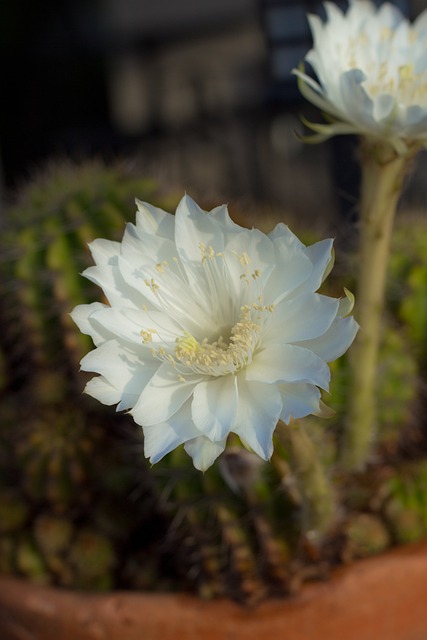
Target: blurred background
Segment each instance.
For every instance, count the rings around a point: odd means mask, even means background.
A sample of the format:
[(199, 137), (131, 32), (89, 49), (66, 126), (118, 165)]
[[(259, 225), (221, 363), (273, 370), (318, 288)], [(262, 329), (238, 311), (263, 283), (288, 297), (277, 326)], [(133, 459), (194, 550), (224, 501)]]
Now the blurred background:
[[(291, 71), (303, 58), (311, 43), (305, 12), (323, 13), (321, 3), (314, 0), (161, 0), (46, 0), (42, 4), (27, 0), (2, 0), (0, 25), (2, 108), (0, 131), (1, 187), (3, 200), (13, 196), (14, 191), (44, 160), (65, 156), (77, 160), (95, 156), (109, 160), (123, 156), (138, 169), (205, 202), (227, 201), (251, 215), (260, 205), (299, 219), (301, 215), (345, 235), (351, 231), (358, 180), (353, 141), (348, 137), (337, 138), (324, 145), (306, 147), (296, 138), (295, 131), (303, 132), (299, 113), (318, 121), (319, 117), (299, 96)], [(415, 207), (424, 205), (417, 194), (425, 166), (421, 160), (407, 196)], [(398, 0), (394, 2), (412, 19), (424, 8), (425, 0)]]

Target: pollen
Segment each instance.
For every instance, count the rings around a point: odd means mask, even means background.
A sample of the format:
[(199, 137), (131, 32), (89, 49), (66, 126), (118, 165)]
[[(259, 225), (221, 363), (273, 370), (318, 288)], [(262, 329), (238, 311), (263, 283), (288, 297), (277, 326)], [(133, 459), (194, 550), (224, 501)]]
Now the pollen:
[(140, 331), (140, 335), (141, 335), (145, 344), (150, 343), (153, 341), (153, 332), (150, 330), (144, 330), (144, 329)]
[(201, 258), (202, 262), (206, 261), (208, 259), (213, 260), (217, 255), (221, 255), (216, 253), (214, 249), (211, 245), (207, 246), (204, 242), (199, 242), (199, 249), (201, 254)]
[(144, 282), (146, 285), (146, 286), (150, 288), (153, 293), (157, 293), (158, 289), (159, 289), (159, 285), (155, 282), (154, 278), (151, 278), (151, 280), (146, 279)]

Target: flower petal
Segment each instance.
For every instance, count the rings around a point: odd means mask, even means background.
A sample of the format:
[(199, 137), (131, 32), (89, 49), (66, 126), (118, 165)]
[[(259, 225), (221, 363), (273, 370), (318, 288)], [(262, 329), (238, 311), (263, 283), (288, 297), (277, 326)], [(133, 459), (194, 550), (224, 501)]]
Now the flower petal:
[(200, 264), (202, 255), (201, 252), (201, 243), (208, 247), (212, 246), (215, 252), (219, 252), (223, 250), (223, 234), (220, 226), (216, 223), (215, 219), (205, 212), (188, 196), (184, 196), (178, 205), (175, 216), (176, 217), (175, 228), (175, 241), (179, 256), (186, 270), (190, 265), (190, 279), (192, 274), (191, 265)]
[(162, 363), (142, 392), (137, 402), (131, 411), (132, 416), (137, 423), (143, 426), (148, 426), (170, 421), (171, 417), (181, 408), (184, 403), (192, 394), (195, 386), (201, 380), (201, 376), (189, 376), (188, 380), (182, 381), (173, 366), (168, 363)]
[(283, 406), (280, 418), (288, 425), (290, 420), (302, 418), (308, 415), (314, 414), (319, 411), (321, 393), (315, 385), (300, 383), (293, 384), (280, 384), (279, 387), (281, 394)]
[(314, 338), (323, 335), (331, 325), (337, 314), (339, 306), (339, 300), (318, 294), (309, 293), (285, 301), (275, 307), (264, 326), (263, 345), (267, 345), (271, 343), (291, 343)]
[(120, 392), (116, 389), (102, 376), (96, 376), (87, 382), (84, 391), (87, 394), (91, 396), (103, 404), (110, 406), (119, 402), (120, 400)]
[(323, 335), (317, 338), (299, 343), (299, 346), (306, 348), (316, 354), (326, 362), (331, 362), (343, 355), (352, 343), (359, 329), (359, 326), (353, 317), (341, 318), (337, 317), (327, 332)]
[(136, 217), (136, 225), (138, 233), (140, 236), (145, 233), (167, 239), (173, 240), (174, 238), (175, 219), (173, 215), (163, 210), (148, 203), (136, 199), (136, 202), (138, 210)]
[[(171, 318), (158, 311), (145, 311), (125, 308), (105, 307), (94, 311), (91, 316), (92, 321), (111, 335), (127, 342), (133, 343), (139, 346), (143, 345), (143, 338), (140, 331), (145, 330), (151, 332), (154, 344), (159, 342), (163, 345), (170, 343), (174, 346), (176, 337), (182, 334), (182, 328)], [(148, 347), (155, 346), (150, 343)]]
[(272, 436), (282, 409), (282, 402), (280, 393), (276, 386), (259, 382), (246, 381), (243, 375), (238, 375), (238, 384), (239, 404), (236, 424), (233, 430), (239, 437), (243, 444), (259, 455), (263, 460), (269, 460), (273, 452)]
[(147, 426), (143, 426), (144, 438), (144, 453), (151, 463), (155, 464), (167, 454), (183, 443), (198, 437), (198, 431), (191, 419), (191, 408), (188, 400), (175, 415), (174, 413), (173, 419), (168, 422), (161, 423)]
[(222, 440), (227, 437), (235, 421), (237, 409), (237, 381), (235, 376), (231, 375), (227, 375), (201, 382), (194, 389), (191, 414), (196, 427), (206, 436), (213, 441), (217, 441)]
[(71, 318), (76, 324), (82, 333), (91, 337), (95, 345), (97, 346), (101, 344), (107, 339), (111, 337), (110, 332), (104, 330), (92, 321), (94, 313), (102, 309), (109, 308), (107, 305), (99, 302), (93, 302), (95, 303), (77, 305), (70, 314)]
[(206, 471), (224, 450), (226, 445), (226, 439), (221, 441), (213, 442), (204, 436), (200, 436), (185, 443), (184, 447), (186, 452), (192, 457), (194, 466), (201, 471)]
[[(142, 348), (138, 350), (131, 350), (117, 340), (109, 340), (94, 350), (88, 353), (81, 361), (81, 370), (100, 373), (114, 390), (113, 396), (117, 398), (117, 392), (119, 400), (114, 400), (105, 404), (120, 403), (117, 410), (123, 410), (132, 407), (138, 399), (144, 387), (152, 377), (159, 366), (159, 362), (151, 357), (151, 354)], [(144, 359), (144, 350), (146, 354)]]
[(268, 383), (285, 382), (304, 382), (316, 385), (327, 390), (329, 386), (330, 376), (330, 369), (323, 360), (309, 349), (298, 346), (286, 344), (272, 344), (256, 353), (251, 364), (246, 370), (246, 379), (252, 381), (260, 381)]

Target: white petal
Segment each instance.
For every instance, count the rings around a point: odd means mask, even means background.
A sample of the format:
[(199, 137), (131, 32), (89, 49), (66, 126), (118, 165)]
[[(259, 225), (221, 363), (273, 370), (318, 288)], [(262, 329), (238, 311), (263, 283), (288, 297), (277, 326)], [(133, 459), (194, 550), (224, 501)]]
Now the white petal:
[(177, 371), (169, 363), (163, 363), (159, 368), (145, 387), (131, 412), (134, 419), (137, 423), (143, 426), (148, 426), (163, 422), (168, 422), (173, 415), (179, 410), (187, 399), (192, 395), (195, 385), (201, 380), (200, 376), (190, 376), (184, 381), (180, 380)]
[(246, 382), (243, 375), (238, 375), (238, 382), (239, 404), (236, 426), (232, 430), (238, 435), (242, 442), (264, 460), (269, 460), (273, 452), (272, 436), (282, 409), (282, 403), (280, 393), (276, 386), (257, 382)]
[(185, 443), (184, 447), (187, 453), (192, 457), (194, 466), (201, 471), (206, 471), (224, 450), (226, 443), (226, 439), (214, 443), (204, 436), (200, 436)]
[(174, 415), (172, 420), (166, 423), (161, 423), (143, 427), (144, 437), (144, 453), (153, 465), (167, 454), (182, 444), (198, 436), (198, 431), (192, 422), (191, 417), (191, 410), (190, 403), (186, 402), (180, 410)]
[(312, 264), (312, 270), (310, 276), (305, 280), (301, 286), (296, 289), (294, 295), (300, 295), (306, 292), (314, 292), (319, 288), (323, 281), (325, 272), (329, 266), (332, 255), (333, 243), (333, 239), (325, 239), (307, 247), (305, 251)]
[(70, 314), (71, 318), (76, 324), (82, 333), (90, 336), (96, 346), (103, 343), (107, 339), (111, 337), (110, 332), (103, 331), (101, 327), (93, 323), (92, 318), (94, 313), (102, 309), (109, 308), (107, 305), (97, 302), (87, 304), (83, 304), (76, 306)]
[(123, 410), (132, 407), (138, 399), (143, 389), (159, 366), (159, 361), (152, 358), (151, 353), (143, 348), (132, 351), (116, 340), (110, 340), (87, 354), (81, 361), (81, 370), (99, 373), (119, 394), (119, 403), (118, 410)]
[(172, 240), (174, 239), (175, 217), (171, 214), (166, 212), (159, 208), (136, 199), (138, 210), (136, 217), (137, 229), (140, 236), (143, 233), (147, 233), (153, 236), (158, 236)]
[(344, 354), (352, 343), (359, 329), (359, 326), (353, 317), (341, 318), (337, 317), (334, 321), (329, 330), (322, 336), (318, 338), (300, 343), (300, 346), (304, 347), (316, 354), (326, 362), (331, 362)]
[(282, 398), (283, 406), (280, 418), (287, 424), (290, 422), (291, 418), (298, 419), (319, 411), (320, 399), (320, 391), (316, 386), (302, 383), (294, 384), (280, 384), (279, 388)]
[(113, 306), (123, 306), (132, 307), (136, 309), (141, 307), (145, 301), (140, 291), (136, 288), (132, 287), (128, 281), (122, 277), (117, 264), (106, 264), (101, 266), (92, 266), (87, 268), (82, 275), (102, 288), (105, 295), (109, 302)]
[(121, 245), (120, 242), (102, 239), (96, 239), (88, 245), (94, 260), (97, 265), (104, 265), (110, 263), (110, 261), (116, 259), (120, 253), (120, 249)]
[(274, 246), (272, 240), (262, 232), (256, 229), (242, 229), (240, 234), (235, 233), (230, 236), (225, 249), (225, 253), (227, 257), (227, 265), (230, 271), (230, 276), (232, 280), (239, 282), (241, 275), (247, 273), (249, 276), (256, 271), (259, 272), (258, 278), (260, 282), (266, 283), (275, 266), (275, 261)]
[(280, 223), (269, 236), (273, 241), (275, 252), (275, 268), (270, 277), (267, 284), (265, 298), (272, 303), (277, 304), (308, 279), (313, 269), (312, 263), (306, 252), (306, 248), (290, 230), (284, 224)]
[(378, 133), (378, 128), (373, 113), (373, 101), (362, 86), (362, 84), (366, 79), (365, 73), (359, 69), (352, 69), (342, 74), (340, 78), (340, 88), (346, 113), (351, 121), (358, 123), (362, 129), (373, 131)]
[(220, 226), (223, 229), (225, 237), (228, 238), (228, 234), (241, 233), (243, 227), (235, 223), (229, 216), (228, 209), (226, 205), (221, 205), (211, 210), (209, 214)]
[(120, 400), (120, 392), (111, 385), (106, 379), (101, 376), (96, 376), (87, 383), (84, 390), (85, 393), (91, 396), (103, 404), (108, 405), (117, 404)]
[(235, 376), (228, 375), (198, 383), (194, 390), (192, 405), (192, 417), (195, 424), (198, 429), (211, 440), (216, 441), (226, 438), (235, 422), (237, 407), (237, 381)]
[(144, 234), (139, 235), (136, 227), (128, 222), (121, 245), (121, 256), (137, 269), (141, 269), (150, 264), (154, 266), (167, 260), (173, 269), (173, 261), (177, 254), (176, 247), (173, 240), (159, 236)]
[(297, 342), (314, 338), (324, 334), (331, 325), (337, 314), (340, 300), (317, 294), (308, 293), (285, 301), (275, 307), (264, 326), (263, 337), (263, 346), (272, 343)]
[(200, 263), (202, 255), (200, 248), (200, 243), (204, 243), (207, 247), (212, 246), (217, 253), (223, 250), (223, 234), (221, 229), (213, 217), (211, 217), (205, 212), (188, 196), (184, 196), (177, 207), (175, 229), (175, 241), (178, 253), (185, 267), (192, 263)]
[(157, 311), (145, 311), (132, 309), (106, 307), (94, 311), (91, 317), (93, 321), (97, 323), (113, 336), (127, 342), (133, 343), (139, 346), (143, 346), (143, 339), (141, 334), (141, 330), (152, 330), (153, 338), (153, 342), (169, 343), (174, 344), (176, 337), (182, 334), (182, 330), (180, 326), (175, 323), (174, 320)]
[(280, 382), (304, 382), (316, 385), (325, 389), (329, 388), (330, 374), (329, 368), (323, 360), (310, 350), (300, 346), (274, 344), (256, 353), (252, 362), (246, 369), (246, 380), (259, 381), (270, 383)]

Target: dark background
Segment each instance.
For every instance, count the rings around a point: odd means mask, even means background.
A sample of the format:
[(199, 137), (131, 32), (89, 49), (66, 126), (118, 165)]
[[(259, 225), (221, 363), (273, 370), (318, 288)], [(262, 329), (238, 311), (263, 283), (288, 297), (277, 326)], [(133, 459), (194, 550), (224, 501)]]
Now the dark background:
[[(298, 113), (320, 117), (300, 98), (291, 72), (312, 45), (305, 12), (323, 12), (319, 2), (286, 0), (141, 0), (2, 0), (0, 9), (1, 85), (0, 149), (4, 192), (7, 198), (44, 160), (64, 156), (79, 160), (91, 155), (111, 159), (124, 155), (164, 182), (176, 184), (197, 196), (267, 203), (300, 214), (315, 209), (324, 217), (352, 216), (357, 188), (357, 169), (353, 157), (354, 142), (343, 137), (319, 146), (306, 148), (294, 136), (295, 129), (302, 131)], [(414, 17), (424, 2), (395, 1), (409, 17)]]

